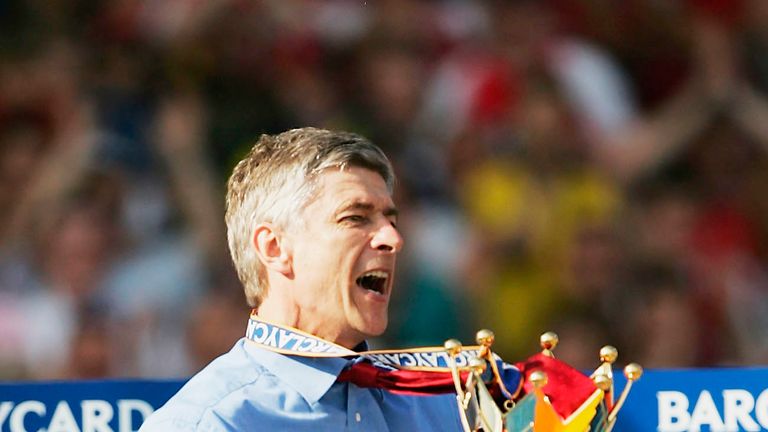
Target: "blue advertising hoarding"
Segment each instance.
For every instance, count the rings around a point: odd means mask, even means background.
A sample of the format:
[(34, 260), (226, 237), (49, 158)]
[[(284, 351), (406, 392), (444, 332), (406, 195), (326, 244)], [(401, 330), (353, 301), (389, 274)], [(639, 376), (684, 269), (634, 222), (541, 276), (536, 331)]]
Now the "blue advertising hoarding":
[[(672, 432), (695, 431), (707, 432), (768, 431), (768, 368), (724, 368), (720, 369), (647, 370), (642, 379), (634, 384), (626, 405), (619, 415), (615, 431), (638, 432)], [(618, 388), (624, 387), (623, 377), (616, 376)]]
[[(698, 431), (707, 432), (768, 431), (768, 368), (649, 370), (634, 386), (614, 430), (618, 432), (669, 432)], [(132, 380), (127, 381), (63, 382), (0, 384), (0, 432), (127, 432), (136, 431), (145, 417), (161, 405), (182, 386), (183, 380), (149, 381)], [(619, 392), (625, 384), (620, 371), (616, 371), (616, 387)]]
[(136, 431), (147, 416), (172, 396), (184, 382), (179, 380), (159, 381), (116, 381), (66, 382), (0, 384), (0, 432), (125, 432)]

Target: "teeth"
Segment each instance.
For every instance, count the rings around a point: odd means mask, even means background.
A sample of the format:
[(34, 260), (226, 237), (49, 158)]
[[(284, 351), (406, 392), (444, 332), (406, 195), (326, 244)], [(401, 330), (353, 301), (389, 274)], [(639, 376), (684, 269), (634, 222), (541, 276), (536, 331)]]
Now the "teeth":
[(388, 277), (388, 273), (382, 271), (374, 270), (365, 273), (356, 279), (356, 284), (360, 287), (380, 294), (384, 294)]
[(385, 279), (388, 277), (387, 273), (383, 271), (371, 271), (366, 273), (365, 273), (361, 276), (364, 277), (375, 277)]

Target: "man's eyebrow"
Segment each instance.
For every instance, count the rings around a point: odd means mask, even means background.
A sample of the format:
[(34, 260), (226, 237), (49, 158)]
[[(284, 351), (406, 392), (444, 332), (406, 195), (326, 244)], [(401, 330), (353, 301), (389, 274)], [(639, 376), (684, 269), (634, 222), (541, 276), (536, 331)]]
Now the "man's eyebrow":
[(397, 217), (399, 214), (399, 210), (395, 207), (389, 207), (384, 210), (383, 214), (388, 217)]
[[(346, 211), (355, 210), (360, 210), (369, 212), (375, 210), (375, 206), (372, 202), (354, 200), (354, 201), (347, 202), (340, 206), (338, 210), (336, 211), (336, 215), (340, 214)], [(383, 210), (383, 214), (388, 217), (397, 217), (399, 213), (398, 209), (393, 206), (389, 206)]]
[(336, 213), (339, 214), (351, 210), (355, 210), (372, 211), (375, 207), (372, 203), (364, 201), (355, 200), (351, 201), (348, 201), (342, 204), (338, 209)]

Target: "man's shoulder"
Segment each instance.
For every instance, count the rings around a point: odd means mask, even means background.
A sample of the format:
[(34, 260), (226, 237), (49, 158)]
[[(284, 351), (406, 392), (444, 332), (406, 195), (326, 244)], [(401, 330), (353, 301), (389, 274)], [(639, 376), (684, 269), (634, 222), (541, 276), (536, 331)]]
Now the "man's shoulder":
[[(201, 421), (211, 411), (226, 403), (234, 393), (241, 391), (246, 387), (254, 385), (266, 372), (263, 366), (250, 357), (244, 348), (245, 341), (241, 338), (230, 351), (217, 358), (189, 380), (166, 404), (150, 416), (141, 428), (141, 432), (160, 431), (200, 431), (208, 429), (201, 425)], [(223, 424), (216, 430), (227, 429)]]

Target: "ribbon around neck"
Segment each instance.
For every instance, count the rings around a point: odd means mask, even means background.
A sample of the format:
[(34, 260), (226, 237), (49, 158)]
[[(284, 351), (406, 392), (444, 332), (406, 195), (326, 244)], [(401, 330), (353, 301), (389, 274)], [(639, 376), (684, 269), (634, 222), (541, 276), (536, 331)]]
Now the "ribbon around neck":
[[(297, 329), (264, 320), (255, 314), (251, 314), (248, 323), (245, 338), (264, 349), (287, 355), (321, 358), (345, 357), (354, 358), (362, 357), (376, 366), (387, 369), (445, 372), (450, 372), (450, 356), (443, 347), (427, 347), (393, 350), (373, 350), (357, 352)], [(456, 364), (459, 369), (467, 368), (471, 359), (477, 357), (481, 346), (465, 346), (462, 350), (454, 359)]]

